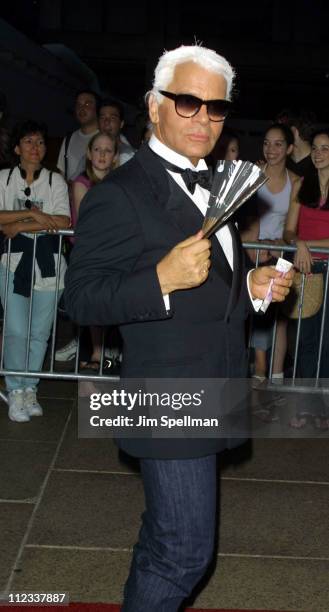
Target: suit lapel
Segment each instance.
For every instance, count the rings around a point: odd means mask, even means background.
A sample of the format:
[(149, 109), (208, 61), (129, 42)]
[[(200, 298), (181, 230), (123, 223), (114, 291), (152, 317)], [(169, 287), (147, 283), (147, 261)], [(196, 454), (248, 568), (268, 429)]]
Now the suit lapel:
[[(186, 238), (191, 235), (196, 234), (202, 227), (204, 216), (192, 200), (177, 184), (172, 177), (169, 177), (169, 181), (170, 195), (166, 207), (175, 223), (185, 234)], [(216, 236), (211, 237), (212, 249), (211, 257), (212, 263), (212, 268), (230, 288), (232, 284), (232, 271), (221, 245)]]
[(218, 270), (219, 274), (229, 287), (232, 287), (233, 272), (231, 267), (227, 259), (223, 249), (217, 237), (212, 235), (211, 239), (212, 245), (212, 259), (215, 269)]
[(151, 191), (151, 197), (153, 202), (154, 202), (162, 208), (166, 208), (170, 192), (169, 187), (168, 174), (165, 169), (157, 159), (150, 149), (147, 144), (143, 144), (135, 155), (134, 160), (138, 162), (142, 167), (144, 171), (144, 174), (147, 179), (146, 192)]
[(143, 167), (146, 174), (150, 182), (153, 201), (168, 213), (168, 220), (179, 229), (183, 240), (201, 229), (203, 221), (203, 216), (196, 205), (177, 184), (158, 159), (157, 155), (152, 152), (147, 145), (143, 145), (138, 152), (135, 157)]
[(201, 229), (203, 221), (203, 215), (194, 203), (177, 184), (169, 174), (168, 177), (170, 194), (167, 202), (165, 205), (166, 210), (171, 213), (171, 218), (178, 228), (182, 231), (186, 238), (193, 234), (197, 233)]
[[(197, 206), (189, 197), (177, 184), (147, 145), (143, 145), (134, 157), (142, 166), (149, 180), (152, 191), (152, 195), (157, 204), (168, 212), (168, 219), (179, 229), (182, 234), (182, 239), (186, 238), (196, 233), (201, 229), (203, 221), (203, 216)], [(216, 236), (211, 237), (212, 247), (212, 268), (217, 275), (231, 288), (230, 298), (228, 307), (232, 304), (239, 285), (239, 271), (241, 268), (239, 264), (239, 249), (236, 240), (236, 234), (231, 223), (228, 224), (232, 238), (233, 249), (234, 275), (222, 248)]]
[(234, 309), (237, 303), (240, 292), (240, 288), (242, 283), (242, 277), (243, 263), (242, 259), (243, 255), (241, 243), (240, 236), (236, 227), (231, 221), (228, 224), (232, 238), (233, 252), (233, 276), (232, 280), (230, 296), (225, 315), (225, 320), (227, 320)]

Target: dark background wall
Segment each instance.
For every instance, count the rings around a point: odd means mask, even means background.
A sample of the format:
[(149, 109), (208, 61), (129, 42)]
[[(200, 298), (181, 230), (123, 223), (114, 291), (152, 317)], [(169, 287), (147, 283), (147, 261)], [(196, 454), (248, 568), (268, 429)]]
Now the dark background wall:
[[(256, 139), (268, 121), (274, 118), (277, 112), (287, 107), (311, 109), (315, 111), (319, 122), (329, 122), (328, 97), (329, 75), (329, 39), (328, 35), (329, 3), (323, 0), (266, 0), (244, 1), (170, 0), (156, 3), (146, 0), (130, 3), (104, 0), (13, 0), (7, 5), (2, 4), (0, 16), (38, 45), (62, 44), (72, 49), (97, 76), (101, 90), (117, 97), (127, 103), (127, 133), (137, 138), (133, 130), (138, 113), (144, 110), (143, 96), (150, 86), (154, 66), (162, 51), (183, 44), (191, 44), (196, 40), (226, 56), (237, 70), (234, 111), (230, 124), (240, 126), (241, 134)], [(67, 123), (73, 120), (67, 115)]]
[(128, 102), (135, 104), (149, 87), (154, 64), (164, 48), (170, 48), (182, 43), (191, 43), (196, 39), (224, 54), (238, 70), (236, 110), (238, 116), (253, 118), (270, 118), (284, 106), (303, 104), (308, 107), (316, 107), (320, 120), (326, 120), (329, 77), (329, 44), (328, 40), (329, 2), (320, 0), (264, 0), (244, 1), (170, 0), (156, 3), (146, 0), (130, 3), (105, 0), (12, 0), (7, 8), (2, 5), (2, 17), (40, 43), (63, 43), (72, 48), (97, 74), (102, 86)]

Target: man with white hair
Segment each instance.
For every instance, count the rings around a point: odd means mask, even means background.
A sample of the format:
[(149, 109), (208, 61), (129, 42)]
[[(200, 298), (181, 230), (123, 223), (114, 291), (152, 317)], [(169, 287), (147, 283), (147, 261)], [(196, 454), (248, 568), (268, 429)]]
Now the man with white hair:
[[(200, 230), (207, 205), (210, 183), (204, 157), (210, 153), (218, 138), (230, 106), (233, 70), (227, 61), (213, 51), (198, 46), (182, 47), (163, 54), (156, 68), (153, 88), (148, 96), (149, 114), (154, 130), (148, 144), (144, 144), (130, 161), (89, 192), (80, 210), (76, 242), (66, 280), (66, 304), (71, 317), (83, 325), (118, 324), (123, 338), (122, 377), (127, 378), (205, 379), (214, 378), (246, 377), (246, 355), (244, 339), (244, 322), (251, 300), (264, 298), (270, 281), (274, 279), (273, 298), (281, 302), (289, 290), (291, 275), (283, 280), (274, 269), (265, 267), (250, 272), (247, 283), (238, 236), (233, 224), (227, 224), (210, 240), (204, 238)], [(219, 438), (185, 439), (123, 437), (117, 442), (122, 450), (140, 459), (146, 506), (138, 542), (135, 547), (122, 610), (126, 612), (175, 612), (204, 574), (212, 559), (214, 551), (216, 504), (216, 452), (238, 444), (237, 440)]]

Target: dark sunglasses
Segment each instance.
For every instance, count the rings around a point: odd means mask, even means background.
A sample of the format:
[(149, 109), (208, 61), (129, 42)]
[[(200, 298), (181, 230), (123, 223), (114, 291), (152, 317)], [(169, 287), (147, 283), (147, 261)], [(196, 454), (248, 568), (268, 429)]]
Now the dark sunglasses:
[[(27, 197), (28, 199), (31, 194), (31, 190), (30, 187), (26, 187), (24, 191), (24, 193)], [(32, 204), (31, 200), (27, 199), (24, 204), (26, 208), (31, 209), (32, 205)]]
[(222, 122), (227, 116), (231, 107), (231, 101), (219, 99), (211, 100), (203, 100), (191, 94), (176, 94), (162, 90), (158, 90), (162, 95), (174, 101), (175, 103), (175, 109), (178, 115), (184, 118), (190, 118), (196, 115), (200, 110), (202, 105), (206, 105), (209, 120), (216, 122)]

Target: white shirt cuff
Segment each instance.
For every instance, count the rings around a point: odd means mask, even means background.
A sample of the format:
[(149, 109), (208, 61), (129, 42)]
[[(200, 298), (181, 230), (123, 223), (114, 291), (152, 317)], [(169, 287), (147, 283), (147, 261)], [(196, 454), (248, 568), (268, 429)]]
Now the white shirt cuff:
[(258, 298), (255, 298), (255, 299), (252, 297), (249, 285), (249, 279), (250, 273), (254, 270), (250, 270), (247, 275), (247, 279), (246, 279), (249, 296), (253, 307), (256, 313), (257, 312), (258, 312), (263, 302), (263, 300)]
[[(249, 276), (252, 271), (251, 269), (248, 273), (247, 278), (247, 287), (250, 299), (252, 303), (253, 307), (256, 312), (258, 312), (263, 302), (263, 300), (258, 298), (252, 298), (252, 297), (249, 285)], [(167, 312), (170, 311), (170, 301), (169, 294), (164, 294), (166, 295), (163, 295), (164, 304)]]
[(164, 304), (167, 312), (169, 312), (171, 307), (170, 306), (170, 301), (169, 294), (164, 294), (166, 295), (163, 295)]

